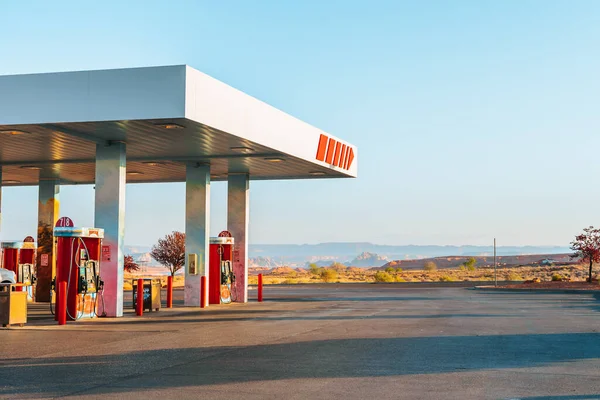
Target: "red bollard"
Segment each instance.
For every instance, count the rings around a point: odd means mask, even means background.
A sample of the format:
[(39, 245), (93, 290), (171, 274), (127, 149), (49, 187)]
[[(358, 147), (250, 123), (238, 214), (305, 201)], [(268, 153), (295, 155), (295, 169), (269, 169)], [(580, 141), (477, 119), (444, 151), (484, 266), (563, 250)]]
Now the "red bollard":
[(143, 279), (138, 279), (137, 288), (136, 310), (136, 315), (138, 316), (142, 316), (143, 314), (143, 304), (144, 296)]
[(201, 276), (200, 295), (200, 307), (202, 308), (206, 308), (207, 298), (207, 283), (206, 276)]
[(260, 274), (258, 276), (258, 302), (262, 302), (263, 300), (263, 276), (264, 275)]
[(58, 289), (56, 315), (57, 313), (57, 320), (59, 325), (66, 325), (67, 307), (67, 282), (63, 281), (59, 282)]
[(173, 277), (170, 275), (167, 280), (167, 303), (166, 308), (172, 308), (173, 286)]

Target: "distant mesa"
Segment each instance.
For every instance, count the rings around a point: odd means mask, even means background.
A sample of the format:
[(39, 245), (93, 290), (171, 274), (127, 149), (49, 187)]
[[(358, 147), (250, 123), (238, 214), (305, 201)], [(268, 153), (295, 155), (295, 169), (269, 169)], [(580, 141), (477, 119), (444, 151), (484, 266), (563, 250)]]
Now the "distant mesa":
[(261, 274), (266, 274), (271, 272), (271, 269), (266, 267), (249, 267), (248, 270), (248, 275), (251, 276), (255, 276)]
[(286, 276), (292, 274), (296, 272), (295, 270), (289, 267), (277, 267), (273, 269), (270, 272), (271, 275), (284, 275)]
[[(296, 245), (249, 245), (249, 268), (255, 268), (256, 274), (280, 267), (289, 267), (301, 273), (299, 269), (307, 270), (310, 264), (314, 263), (319, 267), (329, 267), (335, 263), (342, 264), (347, 267), (372, 268), (389, 267), (408, 269), (421, 269), (426, 261), (434, 260), (438, 268), (454, 268), (471, 256), (475, 257), (478, 265), (492, 265), (493, 246), (468, 246), (408, 245), (399, 246), (376, 244), (364, 242), (343, 242)], [(569, 247), (545, 246), (498, 246), (499, 262), (515, 265), (541, 261), (547, 259), (546, 263), (559, 262), (569, 262), (562, 257), (570, 252)], [(165, 269), (150, 257), (150, 246), (126, 246), (125, 253), (133, 255), (135, 260), (145, 269), (149, 271), (155, 268), (159, 270)]]
[(368, 267), (379, 266), (385, 263), (389, 260), (386, 256), (382, 256), (374, 253), (368, 252), (363, 252), (347, 264), (350, 266), (357, 267)]
[(249, 263), (249, 267), (265, 267), (269, 269), (275, 268), (283, 265), (283, 261), (271, 257), (265, 256), (260, 256), (256, 257), (249, 258), (248, 265)]
[[(498, 265), (504, 267), (515, 267), (527, 265), (550, 265), (555, 263), (563, 265), (568, 264), (574, 264), (578, 261), (571, 259), (571, 252), (564, 254), (541, 254), (525, 255), (503, 256), (498, 256), (497, 261)], [(422, 270), (426, 262), (434, 262), (438, 269), (456, 268), (467, 261), (471, 257), (463, 256), (448, 256), (446, 257), (439, 257), (409, 260), (394, 260), (387, 263), (380, 267), (372, 268), (374, 270), (384, 270), (389, 267), (396, 268), (401, 268), (405, 270)], [(493, 256), (477, 256), (473, 257), (476, 261), (476, 266), (493, 266)]]

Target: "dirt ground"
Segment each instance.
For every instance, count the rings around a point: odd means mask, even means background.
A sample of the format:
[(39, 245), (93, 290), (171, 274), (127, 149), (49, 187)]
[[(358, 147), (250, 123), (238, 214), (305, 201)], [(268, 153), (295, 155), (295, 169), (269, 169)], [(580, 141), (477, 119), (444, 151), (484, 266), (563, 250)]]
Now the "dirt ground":
[[(337, 283), (414, 282), (451, 282), (472, 281), (477, 282), (494, 281), (497, 274), (498, 281), (509, 281), (521, 283), (528, 280), (540, 281), (557, 287), (556, 284), (579, 284), (584, 283), (588, 275), (587, 267), (582, 265), (554, 265), (545, 266), (499, 267), (496, 272), (493, 267), (477, 267), (473, 270), (459, 269), (443, 269), (430, 271), (416, 270), (389, 269), (388, 271), (376, 271), (364, 268), (338, 266), (320, 269), (314, 272), (304, 269), (295, 270), (285, 267), (263, 272), (263, 281), (264, 285), (277, 284)], [(131, 290), (131, 283), (133, 279), (144, 278), (159, 278), (164, 288), (167, 284), (167, 276), (147, 276), (143, 274), (135, 274), (125, 273), (124, 291)], [(184, 275), (175, 275), (173, 284), (175, 288), (184, 287)], [(258, 278), (251, 270), (248, 279), (250, 285), (257, 285)], [(323, 271), (328, 271), (327, 275)]]
[[(587, 277), (587, 267), (580, 265), (553, 265), (544, 266), (499, 267), (496, 272), (493, 267), (477, 267), (473, 270), (459, 269), (444, 269), (429, 271), (415, 270), (390, 269), (386, 271), (376, 271), (362, 268), (348, 267), (321, 268), (319, 272), (312, 273), (307, 270), (293, 270), (289, 268), (279, 268), (263, 274), (263, 281), (264, 285), (273, 284), (322, 283), (320, 282), (335, 283), (413, 282), (425, 282), (494, 281), (497, 275), (498, 281), (506, 281), (523, 282), (529, 280), (538, 280), (543, 282), (560, 281), (573, 282), (584, 281)], [(249, 276), (249, 284), (257, 284), (257, 276)], [(327, 275), (323, 274), (324, 270), (332, 270), (336, 272)]]

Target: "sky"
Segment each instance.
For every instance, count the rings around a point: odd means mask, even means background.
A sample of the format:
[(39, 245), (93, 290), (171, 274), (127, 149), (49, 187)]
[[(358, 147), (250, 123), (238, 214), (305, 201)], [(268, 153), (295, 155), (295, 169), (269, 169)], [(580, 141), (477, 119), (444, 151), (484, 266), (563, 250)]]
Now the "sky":
[[(249, 243), (309, 243), (354, 241), (390, 244), (489, 245), (495, 236), (500, 245), (567, 245), (582, 228), (600, 223), (600, 162), (597, 157), (600, 146), (600, 51), (600, 1), (555, 1), (549, 0), (397, 1), (200, 1), (104, 0), (100, 2), (0, 0), (0, 74), (28, 73), (164, 65), (187, 64), (344, 140), (358, 146), (358, 179), (251, 182)], [(149, 245), (168, 232), (184, 229), (184, 184), (127, 185), (126, 244)], [(1, 240), (18, 239), (36, 232), (37, 188), (3, 188)], [(92, 225), (94, 196), (92, 186), (61, 186), (61, 214), (71, 216), (79, 226)], [(211, 184), (211, 234), (226, 228), (226, 183)]]

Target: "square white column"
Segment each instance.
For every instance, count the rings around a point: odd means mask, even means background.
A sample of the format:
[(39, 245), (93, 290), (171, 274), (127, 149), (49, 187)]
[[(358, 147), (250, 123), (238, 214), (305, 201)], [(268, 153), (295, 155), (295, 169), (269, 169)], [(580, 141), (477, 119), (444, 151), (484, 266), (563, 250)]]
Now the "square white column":
[[(194, 163), (186, 164), (186, 220), (185, 224), (186, 244), (184, 302), (184, 306), (200, 306), (200, 288), (201, 276), (206, 276), (208, 280), (210, 211), (210, 165)], [(196, 265), (190, 265), (190, 260), (196, 259)], [(205, 293), (205, 301), (208, 305), (208, 293)]]
[(103, 246), (110, 246), (110, 260), (100, 262), (100, 271), (101, 279), (105, 282), (104, 289), (104, 311), (100, 306), (99, 313), (106, 312), (107, 317), (121, 317), (123, 313), (123, 290), (124, 256), (125, 208), (126, 176), (126, 145), (122, 142), (110, 142), (110, 145), (98, 144), (96, 148), (95, 206), (95, 227), (104, 229)]
[(248, 302), (248, 238), (249, 216), (249, 176), (246, 174), (236, 174), (228, 176), (228, 204), (227, 223), (228, 229), (234, 238), (233, 268), (236, 280), (237, 302)]

